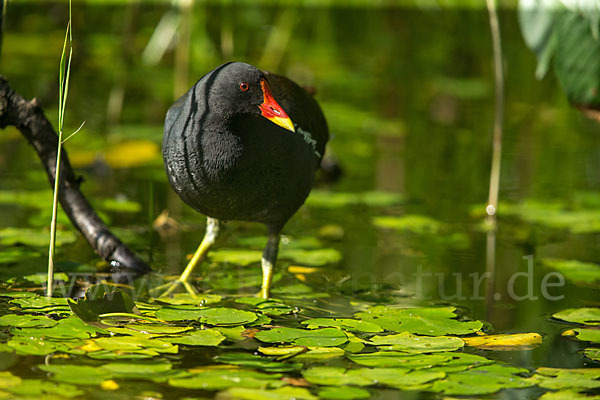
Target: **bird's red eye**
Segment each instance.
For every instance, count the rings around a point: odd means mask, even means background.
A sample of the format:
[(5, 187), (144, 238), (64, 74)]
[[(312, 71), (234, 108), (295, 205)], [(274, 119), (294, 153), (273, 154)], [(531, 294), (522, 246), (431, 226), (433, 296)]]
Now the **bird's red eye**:
[(245, 82), (243, 82), (239, 84), (239, 86), (240, 90), (245, 92), (246, 91), (249, 89), (249, 85)]

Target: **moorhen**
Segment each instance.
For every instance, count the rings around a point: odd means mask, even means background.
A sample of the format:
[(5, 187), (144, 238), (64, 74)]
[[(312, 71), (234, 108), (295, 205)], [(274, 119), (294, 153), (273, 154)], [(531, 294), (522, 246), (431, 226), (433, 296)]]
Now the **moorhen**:
[(207, 217), (206, 231), (201, 243), (182, 274), (163, 295), (170, 294), (181, 282), (189, 292), (194, 292), (188, 280), (193, 270), (204, 258), (218, 236), (221, 222), (232, 220), (264, 223), (268, 230), (268, 240), (262, 256), (263, 281), (259, 296), (268, 297), (282, 228), (304, 202), (310, 192), (316, 171), (324, 154), (329, 135), (325, 118), (316, 100), (302, 88), (288, 78), (262, 71), (247, 63), (231, 62), (220, 66), (204, 76), (168, 110), (165, 122), (163, 144), (163, 156), (169, 183), (184, 202)]

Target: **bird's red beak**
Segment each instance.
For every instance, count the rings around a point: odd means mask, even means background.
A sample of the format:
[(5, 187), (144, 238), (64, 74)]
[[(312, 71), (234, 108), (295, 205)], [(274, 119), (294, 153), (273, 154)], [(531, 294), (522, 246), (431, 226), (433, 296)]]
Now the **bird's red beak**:
[(260, 79), (261, 86), (263, 93), (263, 103), (259, 107), (261, 110), (261, 115), (276, 124), (290, 131), (295, 132), (295, 129), (293, 123), (287, 114), (275, 100), (272, 94), (270, 86), (265, 79)]

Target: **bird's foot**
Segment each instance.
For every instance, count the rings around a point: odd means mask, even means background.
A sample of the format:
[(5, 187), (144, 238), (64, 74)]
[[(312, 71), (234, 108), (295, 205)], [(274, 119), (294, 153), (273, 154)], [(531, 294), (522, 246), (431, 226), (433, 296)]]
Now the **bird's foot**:
[(270, 292), (269, 288), (262, 287), (260, 291), (257, 294), (256, 292), (256, 297), (267, 299), (270, 297)]
[(199, 295), (197, 291), (187, 280), (183, 280), (179, 277), (174, 281), (164, 284), (152, 289), (150, 292), (151, 295), (157, 297), (167, 297), (174, 293), (182, 285), (188, 293), (193, 296)]

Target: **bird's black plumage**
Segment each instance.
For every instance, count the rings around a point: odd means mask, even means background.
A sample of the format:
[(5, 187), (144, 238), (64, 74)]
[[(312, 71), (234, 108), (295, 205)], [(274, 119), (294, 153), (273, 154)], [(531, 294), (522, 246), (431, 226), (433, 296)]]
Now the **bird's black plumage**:
[[(173, 188), (186, 203), (201, 213), (219, 220), (238, 220), (264, 223), (273, 231), (279, 232), (287, 221), (303, 203), (311, 190), (316, 170), (324, 153), (328, 135), (327, 125), (319, 104), (303, 89), (285, 77), (263, 72), (250, 65), (236, 62), (224, 64), (204, 76), (169, 109), (166, 117), (163, 144), (163, 154), (167, 175)], [(294, 123), (295, 132), (282, 128), (263, 116), (258, 106), (264, 101), (264, 93), (261, 89), (261, 80), (266, 80), (272, 91), (272, 96)], [(241, 83), (247, 83), (248, 90), (240, 90)]]

